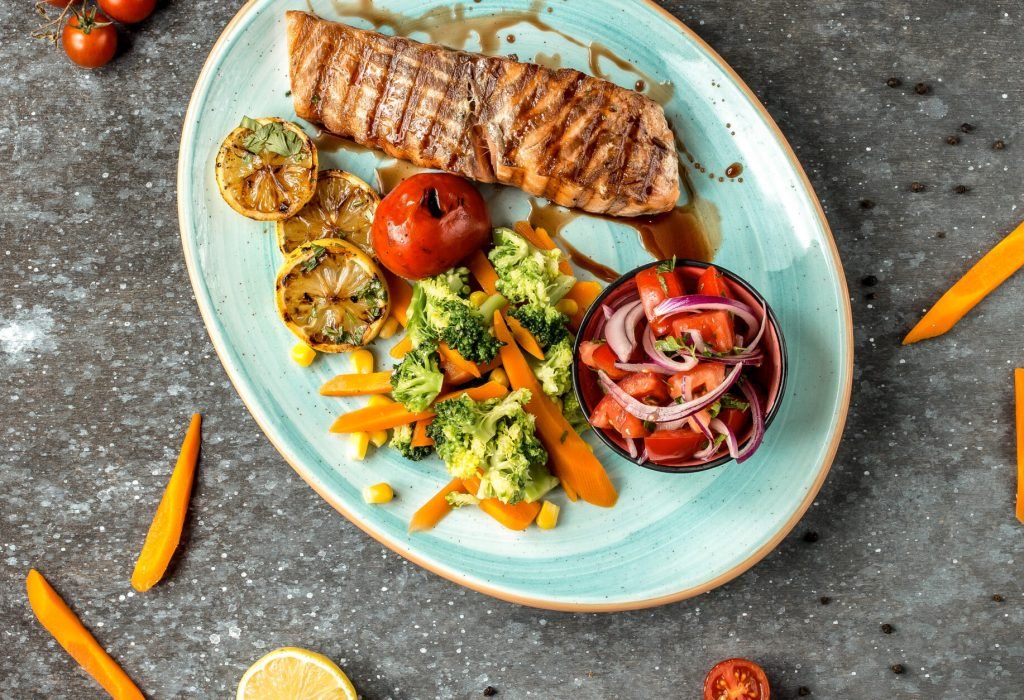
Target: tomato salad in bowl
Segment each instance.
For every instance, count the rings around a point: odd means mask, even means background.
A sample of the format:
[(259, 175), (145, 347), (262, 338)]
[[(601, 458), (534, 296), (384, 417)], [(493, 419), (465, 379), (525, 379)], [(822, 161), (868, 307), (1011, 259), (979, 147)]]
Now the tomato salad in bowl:
[(640, 466), (664, 472), (695, 472), (733, 461), (743, 462), (756, 452), (783, 396), (787, 374), (785, 345), (775, 315), (761, 295), (733, 272), (703, 262), (675, 259), (651, 263), (626, 274), (608, 286), (589, 310), (577, 333), (573, 378), (581, 406), (598, 436), (618, 454)]

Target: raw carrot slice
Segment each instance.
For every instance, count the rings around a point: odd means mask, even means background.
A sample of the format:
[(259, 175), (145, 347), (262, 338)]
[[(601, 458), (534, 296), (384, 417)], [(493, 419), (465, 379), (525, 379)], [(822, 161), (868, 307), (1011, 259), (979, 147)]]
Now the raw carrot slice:
[(390, 298), (390, 312), (403, 327), (407, 326), (408, 318), (408, 307), (410, 303), (412, 295), (412, 287), (403, 279), (394, 274), (389, 271), (385, 270), (384, 274), (386, 278), (388, 286)]
[[(483, 511), (507, 528), (513, 530), (525, 530), (534, 520), (542, 507), (540, 502), (529, 503), (522, 501), (514, 505), (509, 505), (495, 498), (481, 500), (478, 505)], [(472, 479), (464, 479), (463, 482), (469, 493), (476, 494), (480, 487), (480, 481), (477, 477)]]
[(445, 361), (478, 379), (482, 375), (479, 368), (475, 363), (465, 359), (461, 355), (458, 351), (448, 346), (449, 345), (443, 342), (438, 345), (438, 353)]
[(201, 414), (193, 414), (174, 469), (155, 514), (135, 566), (131, 579), (132, 587), (141, 592), (147, 591), (162, 578), (180, 540), (190, 499), (194, 475), (199, 456), (201, 437)]
[(544, 352), (535, 338), (529, 330), (522, 326), (518, 320), (511, 316), (506, 317), (508, 326), (517, 343), (528, 353), (539, 360), (543, 360), (545, 356)]
[(144, 696), (128, 675), (100, 645), (60, 596), (37, 570), (31, 568), (26, 579), (26, 589), (29, 602), (34, 614), (42, 625), (73, 658), (92, 677), (116, 700), (142, 700)]
[(1016, 516), (1020, 522), (1024, 524), (1024, 369), (1017, 368), (1015, 372), (1015, 397), (1016, 419), (1017, 459), (1017, 481)]
[(432, 529), (452, 510), (445, 497), (450, 493), (467, 493), (467, 490), (461, 479), (453, 479), (438, 492), (413, 514), (409, 526), (409, 531), (414, 532)]
[(496, 285), (498, 278), (495, 269), (487, 257), (482, 250), (478, 250), (466, 260), (467, 266), (474, 277), (480, 285), (483, 291), (490, 295), (497, 293)]
[(412, 340), (410, 336), (406, 335), (389, 350), (389, 355), (395, 359), (402, 359), (408, 352), (412, 350)]
[(603, 467), (585, 443), (566, 420), (556, 405), (544, 394), (526, 360), (499, 314), (495, 315), (495, 333), (497, 338), (505, 343), (500, 350), (504, 368), (514, 389), (528, 388), (533, 396), (526, 407), (536, 418), (537, 433), (548, 451), (554, 474), (582, 499), (592, 504), (607, 507), (613, 506), (617, 499), (616, 491)]
[[(435, 413), (431, 410), (420, 412), (410, 412), (399, 403), (395, 403), (385, 406), (368, 406), (342, 415), (331, 425), (330, 432), (339, 433), (370, 432), (387, 429), (433, 417)], [(452, 391), (437, 397), (435, 403), (457, 397), (465, 394), (477, 402), (503, 396), (508, 392), (507, 388), (496, 382), (488, 382), (476, 387)]]
[(984, 256), (941, 297), (902, 341), (904, 345), (941, 335), (949, 330), (976, 305), (1024, 264), (1024, 222), (1023, 222)]
[(426, 430), (433, 420), (432, 418), (417, 420), (414, 429), (411, 444), (414, 447), (434, 446), (434, 440), (427, 434)]
[(568, 499), (573, 502), (577, 502), (578, 496), (571, 486), (565, 483), (566, 482), (561, 482), (561, 486), (562, 486)]
[(386, 394), (392, 391), (390, 380), (392, 371), (383, 371), (364, 374), (354, 373), (337, 375), (320, 387), (320, 394), (326, 396), (336, 396), (341, 397), (374, 394)]

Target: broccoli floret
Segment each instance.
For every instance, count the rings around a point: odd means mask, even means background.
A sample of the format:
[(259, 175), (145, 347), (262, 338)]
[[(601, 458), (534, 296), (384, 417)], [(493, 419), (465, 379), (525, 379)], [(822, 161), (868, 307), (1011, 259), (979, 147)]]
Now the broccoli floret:
[(475, 505), (479, 503), (479, 499), (475, 496), (471, 494), (459, 492), (451, 492), (445, 495), (445, 499), (449, 505), (455, 508), (460, 508), (467, 505)]
[(561, 396), (561, 408), (563, 415), (577, 433), (581, 434), (590, 428), (591, 426), (581, 407), (578, 399), (574, 391), (570, 390)]
[(567, 326), (567, 317), (552, 306), (531, 303), (515, 308), (508, 312), (512, 316), (533, 335), (543, 349), (553, 346), (566, 339), (571, 338)]
[(552, 307), (569, 291), (576, 281), (574, 277), (562, 273), (558, 267), (563, 255), (559, 249), (540, 250), (509, 228), (496, 228), (493, 233), (494, 247), (488, 256), (498, 274), (497, 290), (514, 303), (536, 303)]
[(400, 364), (393, 371), (390, 379), (393, 397), (411, 411), (416, 412), (424, 411), (441, 391), (444, 377), (440, 370), (434, 346), (421, 345), (407, 353)]
[(469, 301), (468, 270), (464, 268), (455, 268), (443, 274), (417, 282), (414, 288), (408, 312), (409, 318), (407, 329), (414, 347), (435, 344), (439, 341), (444, 341), (466, 359), (474, 362), (485, 363), (494, 359), (502, 344), (491, 335), (490, 329), (493, 313), (507, 303), (502, 295), (494, 294), (478, 309)]
[(528, 488), (539, 491), (548, 489), (552, 477), (546, 470), (547, 453), (535, 435), (534, 418), (522, 408), (531, 398), (529, 390), (521, 389), (501, 398), (478, 402), (464, 396), (437, 404), (437, 416), (428, 428), (428, 433), (434, 440), (437, 451), (453, 476), (460, 478), (480, 477), (481, 489), (474, 495), (478, 498), (496, 498), (507, 503), (514, 504), (524, 499)]
[(561, 396), (572, 388), (571, 370), (573, 358), (572, 345), (567, 338), (557, 344), (548, 348), (545, 352), (545, 359), (532, 362), (532, 368), (536, 377), (541, 383), (544, 393), (551, 397)]
[(419, 461), (430, 455), (433, 450), (428, 446), (416, 447), (412, 446), (413, 428), (411, 424), (407, 424), (396, 427), (393, 431), (389, 446), (398, 452), (407, 459), (414, 461)]

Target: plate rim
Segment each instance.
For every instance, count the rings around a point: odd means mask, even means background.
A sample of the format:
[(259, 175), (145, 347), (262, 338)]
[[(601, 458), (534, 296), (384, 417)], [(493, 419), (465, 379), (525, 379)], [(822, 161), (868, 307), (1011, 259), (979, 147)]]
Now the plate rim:
[(764, 544), (735, 566), (702, 584), (653, 598), (607, 603), (571, 603), (515, 594), (497, 586), (470, 580), (456, 572), (437, 567), (412, 550), (389, 541), (352, 514), (300, 463), (289, 458), (286, 449), (275, 440), (269, 426), (262, 421), (237, 383), (226, 350), (210, 331), (213, 309), (208, 307), (200, 290), (205, 288), (198, 273), (198, 266), (191, 253), (187, 232), (185, 185), (188, 175), (183, 166), (187, 145), (184, 137), (192, 132), (190, 125), (195, 123), (199, 86), (208, 79), (213, 57), (220, 52), (229, 34), (256, 5), (265, 0), (247, 0), (226, 25), (212, 46), (195, 81), (183, 119), (176, 176), (178, 225), (188, 275), (206, 332), (236, 394), (275, 450), (314, 491), (345, 518), (376, 541), (415, 564), (458, 585), (507, 602), (547, 610), (566, 612), (619, 612), (657, 607), (685, 600), (710, 591), (740, 576), (762, 560), (795, 528), (817, 496), (832, 466), (844, 433), (851, 399), (854, 359), (852, 312), (846, 275), (831, 228), (815, 190), (790, 143), (759, 98), (726, 60), (685, 23), (652, 0), (640, 0), (706, 53), (746, 96), (783, 149), (815, 211), (836, 271), (842, 299), (840, 307), (846, 332), (846, 363), (841, 366), (843, 374), (835, 432), (813, 482), (804, 498), (792, 515)]

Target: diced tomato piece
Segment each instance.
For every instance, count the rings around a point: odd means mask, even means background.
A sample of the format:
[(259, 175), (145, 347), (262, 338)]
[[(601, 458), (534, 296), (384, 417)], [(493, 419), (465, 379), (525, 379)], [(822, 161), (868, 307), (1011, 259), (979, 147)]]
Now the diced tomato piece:
[(683, 396), (683, 381), (689, 378), (691, 394), (700, 395), (717, 387), (725, 380), (725, 365), (717, 362), (701, 362), (693, 369), (672, 375), (667, 382), (670, 395), (674, 398), (679, 398)]
[(674, 271), (658, 271), (658, 265), (644, 269), (636, 275), (636, 282), (640, 298), (648, 320), (654, 333), (660, 336), (665, 335), (671, 327), (668, 319), (654, 320), (654, 309), (667, 298), (680, 296), (684, 295), (684, 289), (680, 280)]
[(701, 294), (731, 298), (727, 283), (723, 274), (713, 266), (708, 266), (697, 281), (697, 293)]
[(595, 370), (602, 370), (613, 380), (617, 381), (626, 377), (630, 373), (615, 366), (618, 359), (614, 352), (607, 343), (596, 343), (589, 341), (585, 341), (580, 344), (580, 358), (584, 364)]
[(609, 395), (605, 395), (597, 405), (589, 418), (590, 424), (595, 428), (606, 429), (611, 427), (611, 413), (621, 408), (617, 402)]
[(670, 400), (668, 388), (660, 376), (649, 372), (638, 372), (630, 375), (618, 382), (619, 387), (638, 400), (657, 405), (666, 405)]
[(650, 432), (641, 420), (628, 412), (610, 395), (605, 395), (595, 408), (590, 417), (591, 425), (596, 428), (607, 429), (613, 429), (625, 438), (641, 438), (647, 436)]
[(739, 437), (745, 429), (749, 422), (750, 414), (750, 410), (741, 410), (733, 408), (725, 408), (719, 413), (718, 418), (723, 421), (733, 434)]
[(690, 458), (707, 442), (703, 435), (687, 428), (676, 430), (658, 430), (645, 438), (645, 445), (650, 459), (654, 461), (683, 460)]
[(671, 318), (671, 330), (673, 335), (684, 339), (686, 331), (693, 330), (699, 331), (705, 343), (710, 344), (715, 351), (725, 353), (730, 352), (734, 349), (735, 331), (735, 325), (732, 316), (726, 311), (707, 311), (698, 313), (677, 315)]

